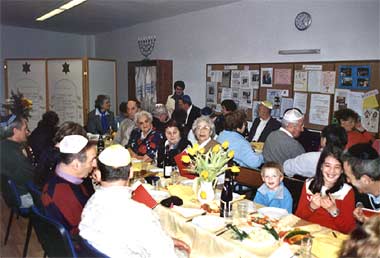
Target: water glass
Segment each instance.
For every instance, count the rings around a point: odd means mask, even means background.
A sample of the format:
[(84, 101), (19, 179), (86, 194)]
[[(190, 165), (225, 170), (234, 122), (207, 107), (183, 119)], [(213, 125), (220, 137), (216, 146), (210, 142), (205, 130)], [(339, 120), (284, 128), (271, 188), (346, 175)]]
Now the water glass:
[(248, 213), (248, 203), (245, 201), (241, 201), (237, 203), (237, 207), (238, 215), (240, 219), (245, 219), (247, 217)]
[(310, 258), (312, 257), (311, 253), (312, 245), (312, 238), (310, 237), (306, 237), (301, 240), (300, 257), (305, 258)]
[(157, 180), (152, 180), (152, 185), (154, 188), (154, 190), (159, 190), (160, 186), (160, 179), (155, 179)]

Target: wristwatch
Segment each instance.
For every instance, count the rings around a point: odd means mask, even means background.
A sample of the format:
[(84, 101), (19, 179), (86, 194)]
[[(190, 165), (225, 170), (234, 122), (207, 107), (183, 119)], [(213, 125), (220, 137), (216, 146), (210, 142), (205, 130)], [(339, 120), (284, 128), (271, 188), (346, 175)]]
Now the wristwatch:
[(336, 217), (340, 214), (340, 212), (338, 208), (334, 209), (336, 210), (329, 211), (330, 215), (335, 218)]

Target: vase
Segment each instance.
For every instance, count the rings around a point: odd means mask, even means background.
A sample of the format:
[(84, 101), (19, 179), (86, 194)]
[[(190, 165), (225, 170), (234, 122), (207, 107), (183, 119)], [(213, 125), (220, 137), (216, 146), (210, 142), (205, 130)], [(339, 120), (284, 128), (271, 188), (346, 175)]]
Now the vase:
[(209, 203), (213, 201), (215, 197), (213, 182), (201, 181), (200, 180), (200, 185), (198, 189), (197, 196), (198, 199), (201, 204)]

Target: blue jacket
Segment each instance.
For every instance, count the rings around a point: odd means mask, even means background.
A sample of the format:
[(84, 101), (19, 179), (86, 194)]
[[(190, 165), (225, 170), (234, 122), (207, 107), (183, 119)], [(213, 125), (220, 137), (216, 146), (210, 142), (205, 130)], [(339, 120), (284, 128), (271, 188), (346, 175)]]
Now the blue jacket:
[(264, 206), (281, 208), (285, 209), (290, 213), (292, 213), (292, 206), (293, 202), (292, 197), (290, 193), (286, 187), (284, 186), (283, 182), (281, 182), (279, 187), (276, 192), (272, 200), (269, 199), (268, 192), (271, 190), (264, 184), (263, 184), (258, 188), (257, 192), (253, 201), (260, 204), (264, 205)]
[(237, 132), (224, 130), (219, 135), (216, 140), (221, 144), (226, 141), (230, 142), (229, 143), (229, 150), (234, 150), (234, 156), (233, 160), (237, 162), (241, 166), (252, 168), (258, 168), (264, 162), (262, 154), (255, 153), (252, 149), (250, 144), (242, 135)]

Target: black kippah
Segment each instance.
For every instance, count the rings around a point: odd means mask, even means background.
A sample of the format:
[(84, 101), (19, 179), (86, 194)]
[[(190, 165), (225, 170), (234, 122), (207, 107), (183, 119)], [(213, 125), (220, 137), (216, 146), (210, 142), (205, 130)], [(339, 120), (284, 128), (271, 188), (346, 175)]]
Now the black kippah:
[(165, 199), (160, 202), (160, 204), (166, 207), (171, 207), (173, 205), (181, 206), (183, 204), (183, 200), (180, 198), (176, 196), (172, 196), (170, 197)]

